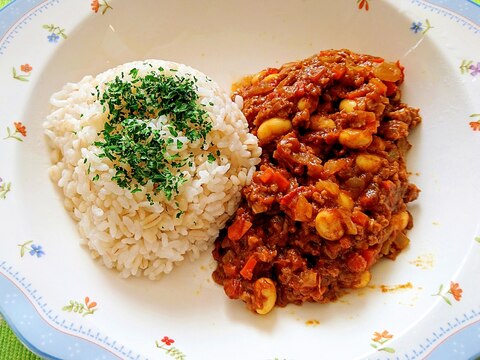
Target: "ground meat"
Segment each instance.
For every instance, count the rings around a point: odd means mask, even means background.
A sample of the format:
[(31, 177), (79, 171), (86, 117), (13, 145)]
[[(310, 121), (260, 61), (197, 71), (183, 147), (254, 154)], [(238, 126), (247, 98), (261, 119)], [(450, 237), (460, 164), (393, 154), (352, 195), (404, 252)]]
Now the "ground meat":
[(213, 276), (215, 281), (224, 286), (225, 292), (230, 298), (243, 300), (251, 310), (263, 314), (271, 310), (274, 305), (300, 304), (306, 301), (325, 303), (337, 299), (346, 289), (366, 286), (370, 279), (369, 269), (382, 257), (393, 259), (409, 242), (405, 232), (414, 224), (405, 204), (417, 198), (419, 190), (409, 182), (404, 157), (410, 146), (406, 138), (411, 130), (421, 121), (418, 110), (401, 103), (401, 93), (398, 87), (404, 80), (403, 67), (398, 63), (387, 62), (378, 57), (355, 54), (347, 50), (329, 50), (301, 61), (286, 64), (279, 68), (269, 68), (242, 80), (235, 88), (233, 96), (241, 96), (244, 101), (243, 111), (249, 123), (250, 131), (258, 137), (263, 150), (262, 160), (253, 177), (251, 184), (243, 189), (241, 206), (216, 241), (213, 255), (218, 264)]

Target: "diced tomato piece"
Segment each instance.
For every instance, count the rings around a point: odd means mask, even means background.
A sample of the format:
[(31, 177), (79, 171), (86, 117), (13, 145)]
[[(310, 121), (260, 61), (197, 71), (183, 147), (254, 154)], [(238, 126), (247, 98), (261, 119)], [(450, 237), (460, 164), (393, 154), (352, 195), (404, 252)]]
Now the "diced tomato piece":
[(369, 84), (375, 86), (375, 93), (384, 95), (386, 92), (387, 91), (387, 87), (385, 83), (381, 80), (377, 78), (372, 78), (371, 80), (370, 78)]
[(267, 168), (267, 169), (263, 171), (261, 175), (258, 176), (259, 179), (265, 184), (269, 184), (270, 181), (273, 175), (274, 171), (272, 168)]
[(386, 180), (381, 182), (381, 187), (389, 192), (393, 191), (395, 185), (392, 181), (388, 180)]
[(245, 279), (247, 280), (251, 280), (253, 275), (253, 270), (257, 263), (257, 261), (253, 254), (251, 255), (244, 266), (240, 272), (241, 276)]
[(267, 76), (271, 74), (275, 74), (279, 72), (279, 69), (275, 68), (272, 68), (270, 67), (265, 70), (265, 75)]
[(306, 90), (305, 85), (306, 87), (306, 85), (305, 81), (297, 81), (294, 85), (294, 95), (297, 97), (301, 97), (305, 94)]
[(241, 217), (238, 217), (233, 224), (229, 226), (228, 231), (228, 236), (232, 241), (236, 241), (240, 239), (250, 228), (252, 225), (251, 221), (246, 220)]
[(337, 65), (332, 68), (333, 76), (331, 77), (335, 80), (338, 80), (342, 78), (345, 75), (346, 71), (346, 67), (344, 66)]
[(279, 172), (275, 172), (273, 175), (272, 179), (273, 183), (277, 184), (279, 188), (280, 192), (281, 190), (282, 192), (287, 190), (290, 184), (290, 181), (280, 173)]
[(350, 99), (351, 100), (360, 97), (365, 96), (370, 90), (367, 84), (364, 84), (364, 85), (357, 89), (347, 93), (345, 96), (346, 99)]
[(284, 206), (289, 207), (290, 204), (297, 198), (298, 194), (296, 191), (292, 191), (282, 197), (279, 203)]
[(361, 256), (366, 260), (367, 264), (367, 268), (370, 268), (373, 264), (376, 258), (377, 252), (376, 250), (372, 249), (368, 249), (361, 251)]
[(224, 290), (226, 294), (229, 298), (236, 299), (238, 299), (241, 294), (243, 290), (241, 285), (241, 281), (237, 279), (226, 279), (224, 282)]
[(266, 95), (266, 99), (269, 100), (273, 99), (273, 97), (274, 99), (276, 95), (277, 96), (275, 92), (271, 91), (273, 92), (270, 92), (270, 93)]
[(225, 274), (226, 275), (229, 277), (234, 277), (236, 276), (238, 271), (236, 266), (232, 264), (224, 264), (223, 266)]
[(371, 59), (371, 61), (376, 63), (380, 63), (384, 62), (384, 59), (380, 57), (375, 57)]
[(287, 190), (290, 184), (290, 181), (284, 176), (279, 172), (274, 170), (271, 168), (266, 168), (260, 176), (259, 174), (259, 179), (265, 184), (275, 184), (278, 186), (279, 190), (283, 192)]
[(315, 70), (311, 69), (313, 70), (309, 72), (309, 79), (314, 83), (318, 82), (322, 77), (324, 73), (323, 69), (317, 69)]
[(384, 81), (384, 83), (387, 87), (386, 95), (389, 96), (393, 95), (397, 89), (397, 85), (393, 82), (388, 81)]
[(371, 191), (367, 191), (366, 195), (361, 195), (358, 199), (358, 203), (359, 203), (361, 207), (365, 208), (370, 209), (378, 204), (378, 197), (375, 192)]
[(358, 211), (354, 211), (352, 214), (351, 218), (354, 223), (363, 227), (364, 227), (368, 224), (369, 218), (367, 215), (362, 212)]
[(347, 260), (347, 267), (353, 272), (362, 272), (366, 270), (367, 265), (367, 261), (360, 255), (356, 253), (352, 254), (351, 254)]

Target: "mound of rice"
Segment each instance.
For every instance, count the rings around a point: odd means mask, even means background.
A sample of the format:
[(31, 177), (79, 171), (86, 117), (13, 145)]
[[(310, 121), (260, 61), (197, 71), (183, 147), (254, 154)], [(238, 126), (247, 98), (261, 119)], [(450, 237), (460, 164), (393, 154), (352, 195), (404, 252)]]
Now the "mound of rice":
[[(172, 270), (174, 264), (181, 262), (186, 256), (193, 260), (211, 245), (229, 217), (234, 213), (239, 204), (241, 188), (250, 182), (261, 152), (256, 138), (248, 132), (247, 122), (239, 108), (218, 85), (201, 72), (185, 65), (159, 60), (148, 60), (124, 64), (95, 76), (86, 76), (78, 83), (69, 83), (51, 97), (52, 112), (43, 124), (51, 151), (50, 177), (64, 193), (64, 206), (78, 223), (82, 243), (88, 245), (93, 257), (100, 258), (107, 267), (118, 270), (123, 277), (143, 275), (153, 279)], [(112, 178), (115, 174), (112, 161), (105, 157), (99, 157), (101, 150), (93, 144), (101, 139), (101, 133), (108, 116), (108, 109), (104, 112), (97, 95), (97, 89), (102, 95), (108, 83), (122, 74), (123, 78), (131, 81), (130, 70), (137, 69), (140, 77), (158, 68), (163, 69), (165, 75), (195, 78), (199, 97), (198, 102), (203, 105), (213, 125), (205, 140), (207, 148), (202, 149), (199, 142), (191, 142), (180, 132), (174, 142), (181, 140), (184, 144), (183, 148), (171, 147), (167, 150), (185, 157), (192, 153), (194, 161), (186, 170), (182, 169), (187, 180), (170, 200), (160, 194), (153, 197), (153, 204), (147, 198), (146, 194), (153, 189), (151, 184), (141, 187), (141, 191), (133, 193), (127, 188), (121, 188)], [(168, 124), (168, 119), (164, 116), (157, 119), (146, 119), (151, 125), (160, 129)], [(213, 161), (206, 156), (211, 153), (218, 154)]]

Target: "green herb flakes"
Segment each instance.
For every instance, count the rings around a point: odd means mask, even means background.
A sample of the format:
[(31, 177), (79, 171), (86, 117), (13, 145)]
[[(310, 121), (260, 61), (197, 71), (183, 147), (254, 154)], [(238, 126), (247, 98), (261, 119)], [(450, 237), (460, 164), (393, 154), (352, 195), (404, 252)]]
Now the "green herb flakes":
[[(139, 77), (138, 69), (134, 68), (128, 73), (133, 80), (124, 80), (124, 74), (107, 84), (103, 94), (97, 93), (105, 112), (108, 108), (108, 119), (100, 133), (103, 139), (94, 143), (101, 149), (99, 157), (105, 157), (113, 162), (115, 173), (112, 178), (121, 188), (127, 188), (133, 193), (140, 191), (139, 186), (144, 186), (151, 182), (154, 195), (162, 192), (169, 201), (178, 192), (180, 187), (186, 180), (185, 176), (179, 169), (192, 162), (187, 159), (182, 159), (179, 154), (168, 154), (168, 147), (175, 143), (174, 139), (149, 124), (149, 120), (167, 116), (169, 120), (168, 131), (175, 138), (181, 133), (191, 142), (202, 141), (202, 148), (205, 144), (206, 137), (213, 127), (205, 109), (197, 103), (198, 98), (196, 81), (185, 77), (164, 74), (162, 68)], [(184, 143), (177, 139), (176, 144), (177, 150), (183, 149)], [(146, 198), (152, 203), (152, 194), (147, 193)]]
[(135, 79), (137, 77), (138, 73), (138, 69), (134, 68), (128, 73), (133, 77), (131, 78)]

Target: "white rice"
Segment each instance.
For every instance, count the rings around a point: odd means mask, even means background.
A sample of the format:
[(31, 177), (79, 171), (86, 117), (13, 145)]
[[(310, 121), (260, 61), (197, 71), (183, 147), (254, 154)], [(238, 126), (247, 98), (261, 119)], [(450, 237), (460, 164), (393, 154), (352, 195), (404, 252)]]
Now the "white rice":
[[(83, 243), (88, 246), (93, 257), (100, 258), (107, 267), (118, 270), (123, 277), (143, 275), (155, 280), (161, 273), (170, 273), (174, 264), (183, 261), (186, 256), (193, 260), (213, 242), (229, 217), (234, 213), (240, 200), (240, 189), (250, 182), (261, 152), (256, 137), (248, 133), (247, 122), (239, 108), (217, 84), (198, 71), (185, 65), (158, 60), (147, 60), (125, 64), (95, 76), (86, 76), (78, 83), (69, 83), (51, 97), (52, 111), (45, 121), (44, 126), (51, 150), (51, 160), (50, 177), (63, 192), (65, 207), (77, 222)], [(175, 145), (171, 150), (186, 158), (191, 151), (194, 155), (194, 165), (184, 171), (188, 179), (181, 187), (178, 194), (169, 201), (162, 194), (153, 197), (155, 202), (152, 206), (145, 196), (152, 186), (148, 184), (139, 192), (132, 194), (129, 189), (120, 187), (111, 178), (115, 173), (112, 162), (106, 158), (100, 158), (101, 149), (92, 144), (100, 139), (98, 133), (102, 130), (108, 114), (103, 112), (97, 97), (96, 85), (102, 94), (106, 83), (113, 80), (123, 72), (125, 79), (131, 79), (128, 74), (132, 68), (138, 69), (138, 77), (160, 67), (168, 74), (197, 79), (199, 102), (204, 105), (213, 124), (212, 130), (206, 137), (207, 149), (201, 150), (199, 141), (192, 143), (180, 132), (177, 137), (186, 145), (178, 151)], [(207, 161), (207, 154), (216, 154), (218, 149), (221, 155), (212, 162)], [(162, 127), (162, 123), (158, 119), (150, 120), (152, 126)], [(177, 218), (179, 211), (184, 213)], [(98, 180), (92, 180), (98, 174)]]

